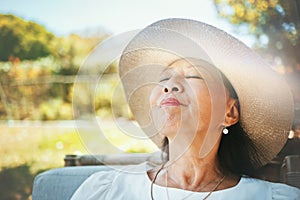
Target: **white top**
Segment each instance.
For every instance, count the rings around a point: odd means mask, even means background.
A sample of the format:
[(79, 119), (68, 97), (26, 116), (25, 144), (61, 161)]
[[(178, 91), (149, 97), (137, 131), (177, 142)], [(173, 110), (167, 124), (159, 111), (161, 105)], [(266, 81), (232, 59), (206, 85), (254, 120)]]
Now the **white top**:
[[(123, 168), (119, 168), (115, 170), (97, 172), (90, 176), (78, 189), (70, 200), (97, 200), (101, 199), (110, 200), (145, 200), (150, 199), (150, 189), (151, 181), (147, 174), (147, 162), (139, 165), (129, 166)], [(273, 183), (257, 179), (245, 177), (242, 177), (237, 185), (233, 187), (213, 192), (208, 198), (208, 200), (289, 200), (300, 200), (300, 190), (294, 187), (279, 183)], [(166, 199), (175, 200), (179, 199), (196, 200), (202, 200), (209, 192), (194, 192), (181, 189), (164, 187), (154, 184), (153, 187), (153, 195), (155, 200), (168, 200)]]

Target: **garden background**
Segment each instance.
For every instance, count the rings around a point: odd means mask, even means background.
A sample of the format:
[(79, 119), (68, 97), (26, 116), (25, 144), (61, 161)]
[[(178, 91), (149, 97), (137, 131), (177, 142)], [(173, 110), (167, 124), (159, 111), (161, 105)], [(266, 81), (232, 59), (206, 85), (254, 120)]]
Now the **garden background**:
[[(113, 34), (101, 28), (87, 29), (78, 31), (61, 36), (50, 31), (38, 22), (27, 20), (13, 13), (0, 13), (0, 157), (0, 200), (17, 199), (30, 199), (33, 179), (36, 174), (48, 169), (56, 167), (63, 167), (65, 154), (89, 154), (88, 149), (82, 141), (77, 131), (73, 116), (72, 103), (74, 84), (78, 70), (89, 54), (99, 43)], [(284, 0), (263, 0), (259, 1), (251, 0), (213, 0), (214, 10), (221, 21), (230, 25), (237, 36), (247, 35), (253, 39), (250, 46), (260, 54), (271, 64), (273, 68), (285, 78), (290, 85), (294, 96), (296, 116), (294, 128), (299, 125), (300, 97), (299, 85), (300, 75), (300, 16), (299, 12), (300, 4), (297, 0), (282, 1)], [(106, 148), (108, 140), (125, 152), (150, 152), (155, 150), (155, 146), (149, 141), (137, 142), (112, 125), (112, 107), (111, 97), (117, 82), (117, 62), (113, 62), (103, 74), (104, 80), (94, 93), (95, 97), (94, 108), (97, 117), (102, 120), (102, 128), (107, 139), (97, 142), (105, 154), (116, 153)], [(120, 98), (118, 107), (114, 110), (113, 117), (128, 120), (134, 120), (124, 99)]]

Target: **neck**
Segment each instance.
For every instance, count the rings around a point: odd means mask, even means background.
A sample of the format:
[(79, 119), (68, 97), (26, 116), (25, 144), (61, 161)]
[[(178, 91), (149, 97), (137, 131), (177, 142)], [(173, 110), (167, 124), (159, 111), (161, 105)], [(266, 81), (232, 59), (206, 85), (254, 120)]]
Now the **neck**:
[(169, 174), (171, 178), (170, 182), (174, 187), (178, 187), (191, 190), (196, 191), (201, 188), (206, 184), (213, 181), (218, 181), (223, 175), (219, 167), (217, 156), (218, 146), (220, 145), (215, 145), (209, 153), (209, 154), (204, 157), (200, 157), (199, 146), (192, 144), (188, 149), (184, 150), (182, 148), (178, 148), (178, 144), (170, 143), (169, 146), (169, 160), (166, 165)]

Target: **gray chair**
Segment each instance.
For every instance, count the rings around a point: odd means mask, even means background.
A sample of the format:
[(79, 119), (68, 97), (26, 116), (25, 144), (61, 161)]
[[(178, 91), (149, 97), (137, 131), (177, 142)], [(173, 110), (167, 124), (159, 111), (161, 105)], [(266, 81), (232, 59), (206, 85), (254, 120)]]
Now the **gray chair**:
[(113, 170), (113, 168), (106, 166), (77, 166), (75, 167), (68, 167), (53, 169), (47, 171), (42, 173), (35, 177), (33, 186), (32, 199), (35, 200), (69, 200), (78, 187), (92, 174), (98, 171), (102, 171)]
[(300, 189), (300, 155), (290, 155), (285, 157), (282, 165), (281, 174), (281, 181), (292, 186), (297, 187)]
[(147, 161), (154, 164), (160, 164), (162, 161), (161, 153), (157, 153), (141, 154), (123, 154), (101, 155), (84, 155), (80, 156), (76, 155), (67, 155), (64, 160), (65, 160), (65, 166), (67, 167), (62, 168), (52, 169), (42, 173), (35, 177), (33, 186), (32, 199), (35, 200), (69, 200), (76, 190), (89, 176), (98, 171), (103, 171), (114, 170), (114, 168), (119, 167), (126, 165), (130, 165), (137, 164)]

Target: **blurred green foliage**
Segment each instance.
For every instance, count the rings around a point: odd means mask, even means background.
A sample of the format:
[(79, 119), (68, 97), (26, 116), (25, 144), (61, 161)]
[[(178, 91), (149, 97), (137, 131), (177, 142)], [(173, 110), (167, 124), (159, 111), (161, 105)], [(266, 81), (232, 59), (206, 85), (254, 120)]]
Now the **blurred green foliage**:
[[(71, 34), (69, 36), (57, 37), (48, 31), (43, 27), (33, 22), (27, 21), (12, 15), (0, 15), (0, 56), (2, 56), (0, 64), (0, 120), (15, 119), (21, 120), (25, 119), (34, 120), (73, 120), (72, 103), (73, 85), (79, 68), (93, 48), (101, 41), (107, 37), (107, 35), (94, 35), (87, 37)], [(106, 83), (102, 83), (111, 90), (99, 91), (95, 95), (96, 99), (95, 102), (96, 112), (105, 117), (111, 116), (111, 94), (114, 84), (117, 80), (117, 76), (113, 76), (114, 80), (109, 79)], [(116, 74), (117, 70), (117, 64), (113, 62), (104, 74)], [(118, 109), (123, 110), (127, 109), (125, 102), (123, 101)], [(118, 116), (125, 112), (117, 110)], [(36, 42), (40, 44), (40, 49), (35, 46)]]
[[(74, 154), (78, 155), (91, 153), (87, 147), (83, 145), (79, 134), (76, 132), (75, 127), (70, 127), (54, 122), (46, 122), (28, 123), (24, 122), (20, 124), (0, 124), (0, 155), (2, 156), (0, 160), (0, 200), (13, 200), (26, 199), (30, 196), (32, 189), (33, 179), (38, 173), (52, 168), (63, 167), (64, 163), (64, 158), (66, 154)], [(135, 140), (127, 135), (121, 133), (112, 121), (101, 122), (101, 127), (106, 136), (96, 142), (101, 147), (102, 154), (117, 153), (109, 151), (110, 142), (128, 152), (150, 152), (156, 150), (155, 145), (148, 141)], [(89, 140), (94, 141), (92, 136)]]
[(8, 15), (0, 14), (0, 36), (1, 40), (0, 47), (0, 61), (7, 61), (14, 58), (25, 59), (34, 59), (47, 56), (52, 55), (55, 50), (52, 47), (51, 43), (54, 41), (55, 37), (52, 33), (48, 32), (44, 27), (36, 23), (24, 20), (13, 15)]
[[(12, 15), (0, 15), (0, 121), (0, 149), (0, 198), (5, 200), (30, 199), (33, 177), (41, 171), (56, 167), (60, 167), (64, 165), (63, 159), (66, 154), (88, 154), (87, 148), (83, 146), (73, 126), (68, 128), (58, 126), (54, 120), (73, 120), (72, 103), (74, 84), (78, 69), (91, 51), (98, 43), (107, 37), (107, 35), (97, 35), (85, 37), (75, 34), (62, 37), (58, 37), (49, 32), (43, 27), (33, 22), (27, 21)], [(93, 102), (96, 115), (102, 118), (116, 119), (123, 117), (131, 119), (132, 115), (128, 109), (125, 99), (121, 91), (117, 74), (117, 63), (112, 63), (106, 70), (95, 91), (92, 91), (94, 97)], [(121, 132), (112, 121), (105, 122), (101, 121), (101, 127), (105, 135), (101, 141), (96, 141), (104, 154), (115, 152), (107, 152), (109, 142), (127, 152), (148, 152), (155, 149), (155, 145), (149, 141), (136, 140)], [(23, 120), (17, 125), (15, 120)], [(82, 84), (90, 84), (88, 80)], [(87, 138), (94, 142), (93, 138)], [(27, 121), (31, 123), (26, 126)], [(86, 96), (82, 98), (92, 98)], [(43, 120), (48, 122), (38, 121)]]
[[(296, 113), (299, 113), (300, 107), (300, 89), (299, 87), (300, 73), (300, 1), (298, 0), (214, 0), (216, 8), (220, 16), (226, 19), (230, 22), (235, 25), (237, 32), (241, 33), (254, 35), (256, 39), (255, 43), (252, 48), (256, 50), (272, 67), (276, 71), (283, 75), (290, 87), (294, 98)], [(300, 115), (295, 114), (295, 122), (300, 119)]]
[(3, 168), (0, 172), (0, 196), (1, 200), (12, 200), (27, 199), (30, 197), (32, 188), (30, 184), (27, 184), (33, 182), (35, 174), (32, 174), (28, 165), (24, 164), (16, 167), (7, 168)]
[(76, 154), (87, 153), (80, 140), (74, 128), (61, 126), (60, 128), (56, 123), (50, 123), (46, 124), (32, 124), (29, 126), (19, 125), (12, 126), (10, 127), (2, 124), (0, 127), (0, 139), (1, 137), (0, 146), (0, 155), (2, 155), (0, 163), (0, 171), (4, 168), (11, 167), (15, 167), (28, 164), (32, 173), (36, 173), (38, 171), (60, 166), (63, 166), (64, 162), (63, 159), (66, 154)]
[(75, 131), (74, 128), (59, 127), (57, 124), (51, 123), (45, 125), (37, 123), (39, 124), (28, 126), (24, 125), (18, 126), (9, 126), (2, 124), (0, 126), (0, 153), (1, 157), (0, 164), (0, 200), (11, 200), (28, 199), (31, 193), (34, 176), (44, 170), (56, 167), (62, 167), (64, 163), (63, 159), (66, 154), (76, 154), (87, 153)]
[(255, 35), (257, 39), (254, 48), (255, 48), (274, 65), (284, 66), (280, 71), (289, 73), (300, 69), (300, 58), (299, 54), (300, 50), (300, 4), (299, 0), (214, 0), (219, 15), (238, 27), (237, 31), (243, 30), (247, 30), (249, 34)]

